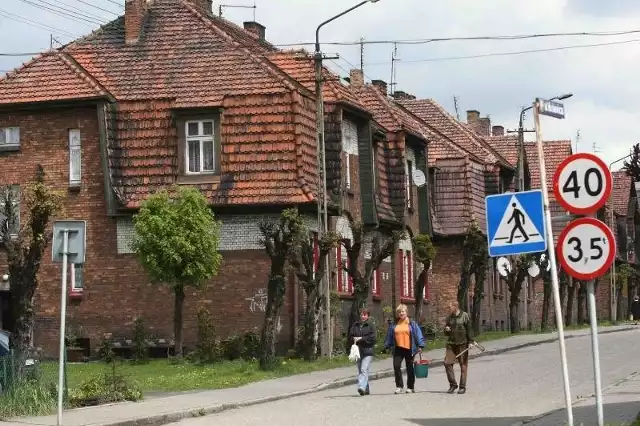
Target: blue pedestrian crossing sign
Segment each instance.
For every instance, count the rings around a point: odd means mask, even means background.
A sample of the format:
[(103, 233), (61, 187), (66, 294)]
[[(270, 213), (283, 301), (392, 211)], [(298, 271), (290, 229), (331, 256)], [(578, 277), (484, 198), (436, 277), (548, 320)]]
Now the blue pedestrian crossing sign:
[(487, 237), (488, 239), (489, 255), (493, 257), (542, 252), (546, 250), (547, 245), (544, 221), (543, 197), (540, 189), (522, 192), (493, 195), (485, 197), (486, 209)]

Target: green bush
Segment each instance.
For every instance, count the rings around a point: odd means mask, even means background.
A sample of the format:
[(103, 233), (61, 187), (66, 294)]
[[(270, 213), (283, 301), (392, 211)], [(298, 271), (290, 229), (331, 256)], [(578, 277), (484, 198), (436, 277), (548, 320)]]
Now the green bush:
[(197, 316), (198, 342), (195, 351), (188, 355), (188, 359), (193, 362), (210, 363), (219, 361), (222, 356), (222, 350), (221, 343), (216, 337), (212, 318), (210, 312), (205, 308), (199, 308)]
[(48, 415), (55, 411), (57, 404), (57, 392), (55, 387), (51, 385), (48, 386), (37, 380), (30, 379), (22, 382), (14, 384), (6, 393), (0, 395), (0, 420), (5, 420), (14, 417)]
[(259, 335), (255, 332), (249, 332), (244, 335), (243, 342), (244, 349), (243, 354), (243, 358), (247, 360), (257, 359), (260, 349), (260, 339)]
[(69, 401), (72, 406), (82, 406), (102, 404), (126, 401), (138, 401), (143, 398), (143, 394), (137, 385), (129, 381), (122, 375), (117, 372), (115, 364), (113, 362), (111, 371), (92, 378), (86, 381), (77, 389), (71, 389), (69, 392)]
[(226, 339), (222, 341), (222, 349), (223, 357), (228, 360), (235, 360), (241, 358), (245, 353), (244, 340), (242, 336), (233, 334)]
[(147, 341), (147, 332), (145, 328), (144, 323), (142, 318), (136, 318), (135, 323), (133, 341), (133, 359), (135, 363), (142, 364), (148, 363), (149, 359), (149, 349)]

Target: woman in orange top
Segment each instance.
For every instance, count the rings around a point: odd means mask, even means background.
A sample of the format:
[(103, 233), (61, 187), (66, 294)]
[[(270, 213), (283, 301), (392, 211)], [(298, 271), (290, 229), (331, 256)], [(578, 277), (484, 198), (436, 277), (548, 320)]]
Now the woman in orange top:
[[(393, 349), (393, 364), (395, 376), (395, 380), (397, 388), (395, 392), (397, 394), (404, 392), (409, 393), (414, 393), (415, 378), (414, 365), (414, 358), (417, 353), (421, 352), (425, 345), (424, 338), (419, 326), (416, 322), (408, 318), (406, 305), (402, 304), (396, 308), (396, 323), (390, 325), (385, 342), (385, 349)], [(407, 372), (407, 387), (405, 391), (404, 388), (401, 366), (404, 359)]]

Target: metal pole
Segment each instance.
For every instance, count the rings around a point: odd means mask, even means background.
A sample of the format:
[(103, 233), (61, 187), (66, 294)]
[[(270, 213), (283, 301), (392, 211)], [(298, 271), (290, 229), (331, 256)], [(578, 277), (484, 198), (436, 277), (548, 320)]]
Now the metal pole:
[(558, 332), (558, 339), (561, 357), (561, 363), (564, 385), (565, 403), (567, 411), (567, 416), (568, 426), (574, 426), (573, 417), (570, 388), (564, 333), (562, 310), (559, 291), (558, 275), (551, 217), (549, 206), (549, 202), (544, 154), (543, 150), (538, 101), (536, 100), (534, 106), (534, 115), (536, 138), (539, 159), (540, 175), (544, 207), (545, 221), (548, 244), (548, 253), (551, 270), (551, 277), (554, 300), (554, 308)]
[(66, 316), (67, 285), (68, 251), (68, 245), (69, 229), (64, 229), (63, 234), (62, 280), (61, 299), (60, 326), (59, 360), (58, 400), (57, 426), (62, 426), (63, 397), (64, 395), (64, 375), (65, 353), (65, 338)]
[(600, 363), (599, 353), (597, 321), (596, 304), (594, 280), (588, 280), (587, 285), (588, 299), (591, 333), (592, 350), (595, 384), (596, 403), (598, 419), (598, 426), (603, 426), (603, 416), (602, 393)]

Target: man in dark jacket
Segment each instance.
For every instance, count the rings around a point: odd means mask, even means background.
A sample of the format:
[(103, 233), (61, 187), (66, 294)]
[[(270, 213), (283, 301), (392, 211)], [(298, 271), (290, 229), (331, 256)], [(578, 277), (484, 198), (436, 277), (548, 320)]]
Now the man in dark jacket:
[(360, 354), (360, 358), (357, 363), (358, 375), (358, 392), (361, 396), (370, 394), (369, 380), (368, 379), (370, 372), (371, 363), (373, 359), (376, 336), (375, 326), (370, 318), (370, 310), (367, 308), (362, 308), (360, 312), (360, 321), (353, 324), (350, 333), (358, 347)]
[(633, 302), (631, 304), (630, 309), (635, 325), (637, 325), (640, 318), (640, 298), (636, 295), (634, 298)]
[(460, 310), (457, 301), (450, 304), (451, 313), (446, 322), (445, 333), (448, 337), (445, 359), (445, 368), (450, 387), (448, 393), (453, 394), (458, 387), (453, 369), (456, 360), (456, 356), (461, 369), (459, 394), (464, 394), (466, 391), (466, 385), (469, 353), (467, 349), (474, 344), (472, 326), (470, 317), (467, 313)]

